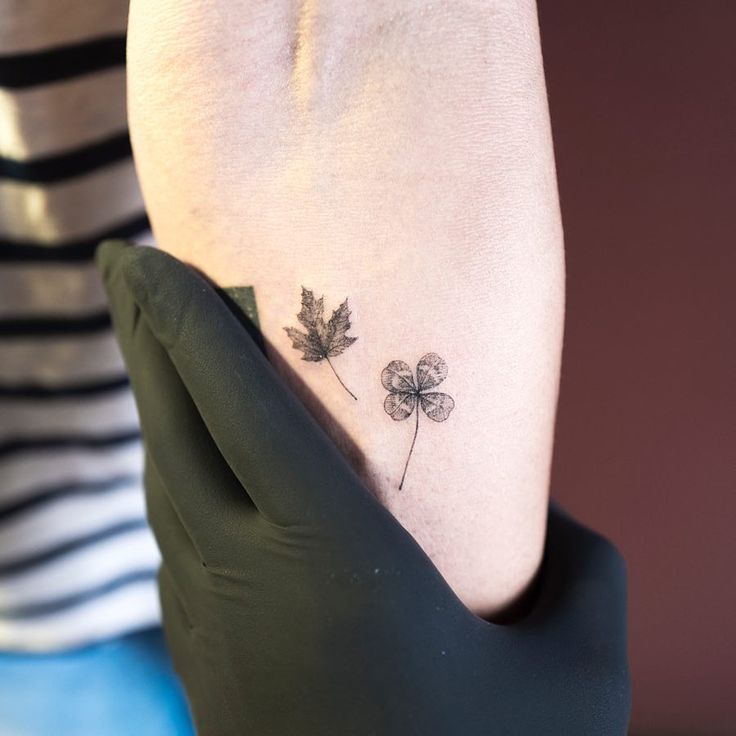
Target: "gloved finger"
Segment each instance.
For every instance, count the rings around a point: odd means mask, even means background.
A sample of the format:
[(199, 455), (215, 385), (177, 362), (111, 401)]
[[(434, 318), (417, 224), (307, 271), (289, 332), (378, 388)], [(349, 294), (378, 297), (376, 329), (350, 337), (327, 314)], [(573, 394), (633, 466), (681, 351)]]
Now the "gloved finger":
[[(117, 263), (153, 332), (168, 352), (218, 447), (261, 512), (272, 521), (285, 524), (303, 522), (309, 514), (322, 515), (345, 509), (351, 486), (362, 489), (357, 493), (368, 495), (343, 457), (301, 403), (279, 378), (246, 331), (208, 283), (191, 269), (167, 254), (147, 248), (124, 248), (107, 243), (102, 250), (103, 261)], [(341, 494), (339, 501), (327, 494)]]
[(196, 678), (191, 675), (199, 671), (200, 664), (197, 660), (197, 649), (192, 640), (193, 634), (193, 622), (181, 599), (178, 587), (174, 582), (170, 570), (166, 565), (162, 565), (158, 577), (158, 586), (164, 630), (168, 648), (172, 656), (174, 667), (181, 677), (184, 672), (189, 676), (185, 684), (190, 699), (199, 700), (198, 684)]
[(182, 581), (190, 580), (193, 573), (202, 569), (202, 558), (172, 504), (165, 486), (153, 464), (147, 458), (144, 470), (144, 481), (146, 497), (147, 516), (164, 563), (170, 570), (173, 576)]
[(620, 553), (608, 540), (578, 523), (555, 505), (551, 503), (543, 567), (540, 572), (541, 578), (534, 608), (523, 624), (522, 633), (531, 628), (564, 643), (564, 647), (580, 661), (581, 656), (589, 658), (592, 667), (618, 668), (624, 675), (627, 671), (626, 638), (626, 572), (625, 563)]
[[(224, 544), (235, 536), (243, 535), (249, 512), (255, 513), (254, 506), (218, 450), (168, 355), (151, 331), (124, 279), (120, 261), (102, 260), (102, 265), (108, 292), (113, 321), (127, 364), (139, 411), (148, 461), (154, 465), (161, 482), (150, 486), (149, 493), (166, 493), (179, 521), (202, 559), (217, 562), (227, 551)], [(158, 535), (163, 554), (179, 537), (174, 536), (174, 519), (168, 519), (166, 532)], [(150, 520), (155, 531), (158, 525), (154, 515), (166, 505), (156, 502), (155, 496), (149, 503)], [(169, 557), (176, 556), (171, 549)]]

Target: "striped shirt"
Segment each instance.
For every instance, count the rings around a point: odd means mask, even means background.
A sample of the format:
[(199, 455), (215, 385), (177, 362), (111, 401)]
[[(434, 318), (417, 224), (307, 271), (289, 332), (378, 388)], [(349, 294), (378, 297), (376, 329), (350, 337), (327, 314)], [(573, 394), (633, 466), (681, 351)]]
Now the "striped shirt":
[(97, 242), (110, 236), (152, 242), (133, 163), (127, 129), (124, 64), (128, 0), (0, 0), (0, 649), (41, 651), (65, 648), (119, 635), (157, 623), (159, 614), (155, 578), (159, 555), (146, 524), (141, 483), (142, 451), (135, 407), (111, 326), (101, 282), (92, 260)]

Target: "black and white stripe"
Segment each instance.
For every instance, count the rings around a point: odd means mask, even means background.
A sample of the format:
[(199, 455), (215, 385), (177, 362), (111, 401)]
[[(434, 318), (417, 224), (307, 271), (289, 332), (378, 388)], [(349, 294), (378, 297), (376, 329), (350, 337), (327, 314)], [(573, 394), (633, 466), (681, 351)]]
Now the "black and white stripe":
[(155, 579), (159, 555), (145, 522), (141, 482), (142, 452), (135, 407), (113, 332), (102, 286), (92, 260), (101, 239), (123, 237), (151, 242), (150, 229), (135, 174), (125, 112), (125, 26), (128, 0), (105, 0), (91, 5), (83, 0), (60, 0), (52, 4), (13, 2), (0, 23), (0, 648), (42, 651), (78, 645), (151, 625), (159, 619)]
[(0, 398), (10, 400), (22, 401), (26, 399), (62, 399), (76, 397), (101, 396), (125, 390), (129, 387), (129, 378), (122, 372), (118, 374), (85, 380), (74, 380), (64, 383), (47, 384), (42, 382), (32, 382), (22, 381), (6, 383), (0, 383)]
[(48, 86), (23, 89), (0, 89), (0, 114), (6, 119), (15, 121), (12, 125), (0, 126), (0, 154), (6, 159), (23, 164), (48, 157), (52, 159), (69, 155), (115, 136), (127, 133), (125, 74), (122, 66), (83, 76), (60, 81)]
[(23, 89), (48, 85), (57, 81), (80, 77), (84, 75), (123, 65), (125, 60), (125, 37), (119, 33), (74, 43), (58, 45), (30, 51), (19, 51), (10, 55), (0, 56), (0, 87), (7, 89)]
[(111, 164), (129, 160), (132, 154), (130, 139), (127, 132), (115, 134), (100, 141), (63, 153), (23, 161), (11, 158), (0, 157), (0, 178), (22, 182), (43, 183), (49, 184), (59, 182), (99, 170)]

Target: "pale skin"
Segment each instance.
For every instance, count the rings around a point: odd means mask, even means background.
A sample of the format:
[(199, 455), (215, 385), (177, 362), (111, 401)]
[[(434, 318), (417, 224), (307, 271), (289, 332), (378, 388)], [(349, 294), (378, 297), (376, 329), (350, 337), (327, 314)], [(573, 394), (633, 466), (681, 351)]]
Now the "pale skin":
[[(535, 2), (528, 0), (356, 0), (131, 0), (129, 25), (128, 72), (130, 126), (140, 181), (158, 245), (204, 272), (221, 286), (253, 285), (263, 332), (273, 361), (349, 455), (368, 486), (419, 542), (466, 605), (477, 614), (493, 618), (515, 601), (533, 579), (542, 555), (564, 312), (563, 244)], [(423, 414), (403, 489), (397, 488), (414, 432), (415, 416), (395, 422), (385, 413), (381, 371), (393, 360), (405, 361), (415, 372), (418, 359), (431, 351), (448, 362), (448, 376), (436, 390), (450, 393), (456, 405), (447, 420), (437, 424)], [(358, 401), (345, 391), (326, 362), (304, 362), (283, 328), (296, 325), (302, 285), (325, 297), (326, 318), (348, 297), (355, 343), (330, 362)]]

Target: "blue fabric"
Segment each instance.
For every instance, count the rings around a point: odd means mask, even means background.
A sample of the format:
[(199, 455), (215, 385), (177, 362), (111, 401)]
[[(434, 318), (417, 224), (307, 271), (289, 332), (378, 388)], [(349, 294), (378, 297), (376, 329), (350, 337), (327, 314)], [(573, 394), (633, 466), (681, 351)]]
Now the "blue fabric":
[(149, 630), (107, 642), (63, 653), (45, 654), (0, 653), (0, 735), (7, 736), (192, 736), (194, 732), (183, 692), (173, 672), (160, 630)]

